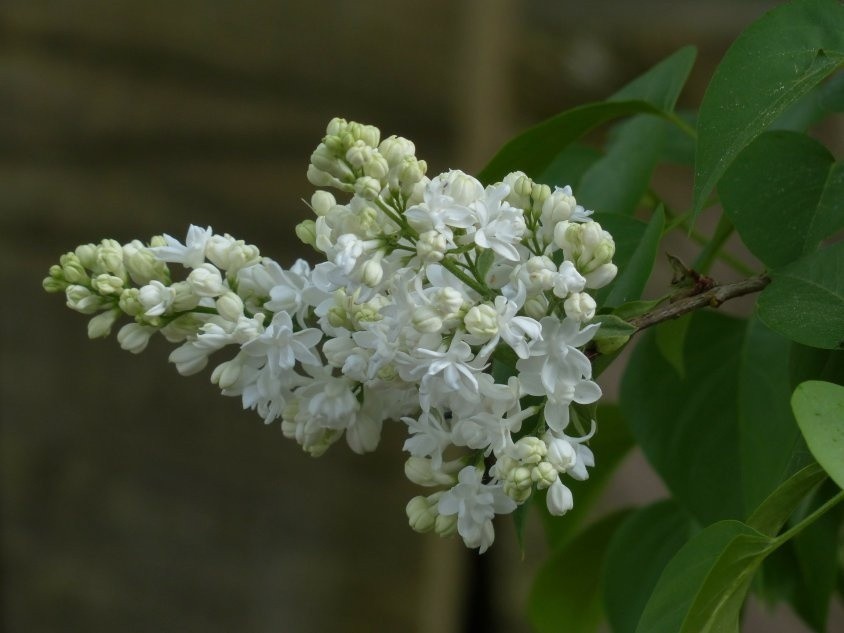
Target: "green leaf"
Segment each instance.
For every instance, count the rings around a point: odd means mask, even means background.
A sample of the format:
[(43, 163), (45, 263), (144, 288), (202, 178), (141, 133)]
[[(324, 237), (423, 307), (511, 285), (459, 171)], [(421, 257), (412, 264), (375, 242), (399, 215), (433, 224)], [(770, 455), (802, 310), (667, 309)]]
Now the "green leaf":
[(504, 145), (477, 177), (484, 183), (493, 183), (501, 180), (511, 171), (522, 171), (536, 180), (552, 163), (560, 151), (592, 129), (608, 121), (633, 114), (643, 113), (662, 114), (659, 109), (644, 101), (626, 101), (622, 102), (601, 102), (580, 106), (566, 111), (530, 128)]
[(577, 192), (579, 189), (578, 184), (586, 172), (595, 162), (601, 158), (602, 153), (596, 148), (578, 143), (572, 143), (561, 150), (537, 178), (537, 182), (549, 185), (550, 187), (571, 185)]
[(636, 327), (624, 320), (613, 314), (604, 314), (595, 316), (590, 323), (600, 323), (601, 327), (593, 338), (598, 340), (602, 339), (625, 336), (630, 336), (637, 331)]
[(838, 73), (825, 82), (817, 86), (789, 108), (768, 128), (772, 130), (778, 129), (804, 132), (827, 116), (836, 112), (840, 112), (844, 106), (844, 73)]
[(840, 487), (844, 488), (844, 387), (823, 381), (805, 381), (795, 389), (791, 402), (797, 422), (810, 450), (817, 461)]
[(738, 521), (722, 521), (709, 526), (689, 540), (686, 544), (667, 565), (644, 610), (637, 633), (704, 633), (718, 631), (737, 632), (739, 612), (754, 572), (768, 552), (773, 540)]
[(649, 312), (665, 301), (665, 297), (653, 300), (636, 300), (627, 302), (613, 309), (611, 313), (623, 319), (629, 320)]
[(799, 429), (791, 412), (789, 400), (792, 386), (789, 360), (792, 344), (789, 340), (770, 330), (757, 318), (751, 318), (748, 323), (741, 354), (738, 397), (740, 454), (741, 458), (741, 483), (745, 506), (749, 510), (755, 508), (783, 481), (790, 475), (796, 464), (795, 450), (802, 446)]
[[(665, 222), (664, 212), (660, 204), (652, 217), (646, 229), (632, 255), (624, 264), (616, 263), (620, 272), (614, 281), (608, 287), (608, 294), (604, 295), (603, 288), (596, 293), (596, 301), (602, 305), (612, 307), (620, 305), (629, 301), (639, 299), (650, 276), (657, 253)], [(602, 215), (602, 220), (610, 216)]]
[(538, 179), (564, 148), (598, 125), (617, 118), (643, 113), (669, 117), (668, 111), (672, 109), (694, 61), (695, 49), (687, 46), (667, 58), (617, 92), (608, 101), (584, 105), (559, 114), (529, 129), (505, 144), (478, 176), (483, 183), (497, 182), (512, 171), (521, 170), (531, 177)]
[(652, 172), (661, 157), (667, 132), (671, 127), (668, 122), (649, 115), (639, 115), (618, 124), (608, 146), (607, 153), (585, 173), (576, 191), (577, 201), (587, 208), (610, 213), (633, 215), (648, 187)]
[(833, 0), (799, 0), (778, 7), (748, 27), (731, 46), (720, 63), (709, 85), (701, 105), (698, 123), (699, 140), (696, 156), (694, 207), (696, 214), (702, 209), (710, 192), (741, 150), (763, 131), (787, 108), (833, 72), (844, 60), (844, 6)]
[(645, 73), (632, 81), (612, 96), (610, 101), (643, 100), (665, 111), (672, 111), (693, 66), (696, 56), (696, 49), (692, 46), (685, 46), (657, 64)]
[(600, 596), (600, 588), (602, 561), (607, 550), (607, 545), (628, 511), (619, 511), (600, 520), (581, 533), (565, 546), (555, 550), (537, 574), (528, 601), (528, 616), (537, 633), (559, 633), (565, 631), (576, 631), (580, 633), (589, 633), (597, 630), (603, 619)]
[(589, 470), (589, 479), (585, 481), (566, 480), (565, 484), (572, 492), (575, 502), (574, 507), (563, 517), (552, 516), (547, 511), (544, 501), (544, 494), (536, 495), (536, 503), (539, 507), (549, 545), (553, 548), (558, 548), (570, 541), (591, 513), (594, 505), (619, 465), (633, 447), (633, 440), (617, 406), (601, 404), (597, 409), (597, 433), (588, 443), (596, 456), (596, 465)]
[(698, 312), (691, 317), (684, 350), (685, 377), (681, 379), (658, 350), (653, 332), (646, 332), (637, 344), (621, 383), (621, 408), (635, 438), (678, 502), (704, 524), (724, 518), (742, 518), (744, 514), (741, 491), (737, 423), (737, 393), (739, 353), (745, 327), (743, 322), (715, 312)]
[(826, 472), (818, 464), (813, 463), (797, 472), (784, 482), (761, 503), (747, 519), (747, 525), (768, 536), (775, 536), (802, 501), (810, 492), (826, 479)]
[(685, 377), (685, 369), (683, 355), (687, 331), (692, 315), (687, 315), (658, 324), (655, 328), (655, 342), (664, 359), (674, 368), (681, 379)]
[(719, 189), (725, 212), (732, 221), (747, 247), (770, 268), (781, 266), (817, 249), (822, 240), (844, 226), (844, 163), (837, 163), (825, 146), (804, 134), (785, 131), (763, 133), (740, 154), (721, 180)]
[(607, 550), (603, 576), (603, 591), (606, 614), (613, 633), (634, 633), (643, 610), (664, 568), (691, 535), (693, 527), (690, 517), (672, 501), (664, 500), (637, 510), (626, 519), (612, 537)]
[(844, 242), (839, 242), (771, 272), (772, 283), (761, 293), (757, 303), (758, 315), (769, 328), (801, 344), (827, 349), (844, 348)]

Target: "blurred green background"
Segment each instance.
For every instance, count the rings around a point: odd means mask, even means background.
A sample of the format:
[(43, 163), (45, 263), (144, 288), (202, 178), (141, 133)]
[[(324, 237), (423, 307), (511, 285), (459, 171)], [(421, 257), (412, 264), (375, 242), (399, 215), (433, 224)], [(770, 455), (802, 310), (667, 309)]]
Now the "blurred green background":
[[(503, 141), (524, 127), (570, 106), (603, 97), (681, 45), (697, 44), (701, 55), (681, 105), (697, 105), (716, 61), (739, 31), (775, 2), (574, 2), (482, 0), (414, 2), (370, 1), (192, 0), (3, 0), (0, 9), (0, 274), (3, 292), (0, 392), (3, 629), (12, 632), (68, 631), (305, 632), (344, 631), (529, 631), (521, 613), (532, 574), (544, 553), (536, 525), (523, 563), (506, 524), (486, 559), (487, 602), (472, 602), (477, 570), (459, 543), (415, 534), (406, 526), (404, 504), (417, 490), (403, 479), (402, 428), (387, 428), (380, 452), (361, 458), (341, 444), (316, 461), (234, 400), (221, 398), (204, 373), (185, 380), (167, 362), (168, 346), (159, 339), (139, 358), (123, 353), (114, 340), (87, 341), (84, 317), (66, 311), (61, 298), (41, 292), (40, 280), (62, 252), (105, 237), (126, 241), (165, 232), (182, 237), (191, 222), (253, 242), (284, 265), (309, 254), (296, 242), (292, 228), (310, 212), (302, 201), (312, 190), (305, 177), (308, 158), (332, 115), (358, 120), (413, 139), (431, 174), (453, 167), (476, 172)], [(661, 494), (652, 477), (635, 458), (621, 473), (611, 495), (649, 497)], [(788, 614), (759, 617), (761, 631), (801, 631)], [(677, 196), (687, 193), (669, 170), (659, 176)]]

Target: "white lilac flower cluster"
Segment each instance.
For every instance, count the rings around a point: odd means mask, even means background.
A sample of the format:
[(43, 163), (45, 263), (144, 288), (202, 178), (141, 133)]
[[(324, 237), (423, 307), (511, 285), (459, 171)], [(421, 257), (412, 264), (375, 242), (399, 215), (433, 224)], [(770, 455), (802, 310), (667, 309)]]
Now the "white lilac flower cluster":
[[(228, 396), (241, 396), (244, 407), (256, 410), (268, 424), (280, 418), (283, 432), (316, 457), (343, 436), (354, 452), (375, 450), (384, 420), (400, 421), (408, 428), (406, 474), (411, 481), (437, 490), (409, 501), (406, 511), (413, 529), (447, 535), (458, 532), (467, 546), (484, 552), (494, 540), (493, 516), (511, 512), (536, 490), (546, 490), (547, 510), (561, 516), (573, 506), (572, 494), (561, 478), (585, 479), (594, 457), (586, 444), (595, 427), (586, 433), (579, 417), (570, 425), (573, 403), (593, 404), (602, 396), (583, 350), (595, 334), (595, 302), (588, 291), (606, 286), (616, 275), (613, 238), (576, 202), (569, 187), (550, 189), (517, 172), (489, 186), (456, 169), (429, 179), (411, 141), (394, 135), (382, 140), (376, 127), (334, 119), (312, 157), (307, 177), (315, 185), (340, 191), (343, 201), (323, 189), (313, 194), (310, 205), (317, 218), (300, 223), (296, 234), (326, 257), (314, 267), (299, 259), (287, 270), (240, 240), (191, 225), (184, 243), (167, 235), (121, 245), (113, 239), (81, 246), (63, 256), (44, 281), (47, 291), (64, 291), (69, 308), (91, 315), (89, 337), (107, 336), (121, 314), (133, 318), (116, 336), (123, 349), (139, 354), (156, 331), (178, 345), (169, 358), (184, 376), (202, 370), (213, 352), (232, 345), (235, 356), (215, 366), (210, 379)], [(174, 281), (168, 264), (181, 264), (188, 272), (183, 280)]]

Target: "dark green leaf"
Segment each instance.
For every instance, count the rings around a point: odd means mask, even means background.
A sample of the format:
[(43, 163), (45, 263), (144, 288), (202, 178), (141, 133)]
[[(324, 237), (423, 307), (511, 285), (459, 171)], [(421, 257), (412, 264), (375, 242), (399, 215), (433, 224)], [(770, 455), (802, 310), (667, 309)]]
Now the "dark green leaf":
[(737, 632), (739, 612), (754, 572), (770, 549), (772, 540), (738, 521), (722, 521), (709, 526), (692, 538), (667, 565), (644, 610), (637, 633), (704, 633), (718, 631)]
[[(605, 296), (603, 288), (596, 293), (596, 300), (602, 305), (612, 307), (640, 298), (651, 272), (657, 253), (665, 221), (664, 211), (660, 205), (653, 215), (632, 255), (624, 265), (617, 263), (620, 272), (614, 281), (608, 286), (609, 292)], [(601, 215), (602, 220), (609, 216)]]
[(657, 347), (667, 362), (674, 368), (681, 379), (685, 378), (685, 369), (683, 355), (687, 331), (691, 318), (691, 314), (686, 316), (661, 323), (655, 327), (655, 340)]
[(672, 111), (693, 66), (696, 56), (696, 49), (692, 46), (687, 46), (680, 49), (625, 86), (611, 97), (610, 101), (643, 100), (665, 111)]
[(840, 487), (844, 488), (844, 387), (823, 381), (806, 381), (796, 388), (792, 397), (792, 407), (799, 426), (810, 450), (817, 461)]
[(844, 226), (844, 164), (835, 162), (833, 157), (823, 145), (807, 136), (796, 132), (779, 131), (762, 134), (740, 154), (720, 182), (719, 188), (725, 212), (732, 221), (748, 248), (769, 267), (782, 266), (816, 249), (822, 240)]
[(493, 183), (501, 180), (511, 171), (522, 171), (532, 178), (538, 179), (565, 147), (598, 125), (617, 118), (645, 112), (655, 114), (662, 114), (659, 109), (644, 101), (627, 101), (623, 102), (601, 102), (580, 106), (561, 113), (527, 130), (504, 145), (477, 177), (484, 183)]
[(775, 536), (802, 501), (810, 492), (826, 479), (826, 473), (818, 464), (814, 463), (801, 469), (784, 482), (761, 503), (747, 519), (747, 525), (768, 536)]
[(648, 187), (652, 172), (662, 154), (667, 130), (672, 127), (668, 122), (650, 115), (638, 115), (618, 125), (607, 149), (607, 153), (586, 172), (576, 191), (577, 201), (587, 208), (609, 213), (633, 215)]
[(844, 104), (844, 73), (837, 73), (827, 81), (817, 86), (788, 109), (770, 126), (770, 130), (788, 130), (804, 132), (830, 114), (841, 111)]
[(613, 633), (631, 633), (635, 631), (645, 605), (666, 565), (692, 534), (693, 527), (690, 517), (673, 502), (666, 500), (637, 510), (626, 519), (611, 539), (607, 551), (603, 577), (603, 591), (606, 614)]
[(616, 469), (632, 447), (633, 441), (617, 406), (601, 404), (597, 410), (597, 434), (588, 442), (596, 457), (596, 466), (589, 470), (589, 479), (584, 482), (566, 479), (565, 484), (571, 489), (574, 499), (574, 508), (562, 517), (556, 517), (549, 514), (544, 503), (544, 495), (537, 495), (537, 503), (541, 505), (540, 511), (546, 531), (548, 542), (554, 548), (560, 547), (569, 541), (582, 525)]
[(665, 298), (653, 300), (636, 300), (627, 302), (613, 309), (611, 313), (623, 319), (629, 320), (649, 312), (665, 301)]
[(579, 633), (589, 633), (597, 630), (603, 618), (600, 596), (601, 567), (608, 543), (621, 522), (627, 515), (627, 511), (620, 511), (602, 519), (579, 534), (568, 544), (554, 551), (537, 574), (528, 601), (528, 616), (537, 633), (559, 633), (565, 631), (575, 631)]
[(740, 479), (746, 508), (750, 510), (755, 508), (783, 481), (793, 472), (795, 464), (795, 450), (802, 445), (800, 433), (790, 409), (791, 378), (789, 361), (792, 342), (768, 329), (758, 318), (751, 318), (748, 323), (741, 354), (741, 363), (739, 377), (739, 434), (742, 474)]
[(839, 242), (771, 272), (772, 282), (761, 294), (758, 300), (758, 315), (769, 328), (801, 344), (827, 349), (844, 348), (844, 242)]
[(695, 51), (691, 46), (678, 51), (617, 92), (609, 101), (585, 105), (566, 111), (531, 128), (507, 143), (481, 172), (478, 177), (482, 182), (489, 183), (501, 180), (507, 173), (518, 170), (524, 171), (527, 175), (538, 179), (567, 146), (598, 125), (617, 118), (643, 113), (665, 116), (673, 107), (694, 61)]
[(844, 7), (833, 0), (799, 0), (778, 7), (747, 28), (732, 45), (717, 68), (701, 104), (698, 126), (694, 204), (697, 213), (702, 209), (710, 192), (741, 150), (763, 131), (787, 108), (833, 72), (844, 60)]
[(561, 150), (537, 178), (537, 182), (546, 184), (552, 187), (556, 186), (563, 187), (567, 185), (572, 186), (577, 193), (579, 189), (578, 184), (585, 173), (602, 155), (598, 149), (578, 143), (572, 143)]
[(745, 322), (712, 312), (698, 312), (692, 317), (687, 334), (684, 352), (685, 378), (681, 379), (657, 349), (653, 332), (646, 332), (635, 349), (622, 381), (621, 390), (621, 408), (637, 441), (678, 502), (705, 524), (724, 518), (739, 518), (744, 516), (741, 491), (737, 423), (737, 392), (739, 357)]

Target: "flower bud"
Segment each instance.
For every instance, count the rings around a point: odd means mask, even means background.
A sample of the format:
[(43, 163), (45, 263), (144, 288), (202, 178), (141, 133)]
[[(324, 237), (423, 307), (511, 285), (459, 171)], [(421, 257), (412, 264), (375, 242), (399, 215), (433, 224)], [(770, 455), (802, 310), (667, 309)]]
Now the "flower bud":
[(123, 261), (123, 249), (118, 241), (110, 239), (103, 239), (97, 249), (97, 267), (104, 272), (108, 272), (120, 276), (125, 275), (125, 269)]
[(103, 295), (115, 294), (119, 294), (122, 292), (124, 283), (122, 278), (105, 273), (98, 275), (92, 280), (92, 287), (98, 292)]
[(97, 247), (93, 244), (85, 244), (77, 247), (74, 252), (79, 261), (84, 268), (91, 269), (96, 266), (97, 258)]
[(420, 332), (427, 333), (439, 332), (443, 326), (443, 321), (439, 313), (429, 306), (419, 306), (414, 312), (412, 318), (412, 324), (414, 328)]
[(436, 534), (441, 537), (447, 537), (453, 535), (457, 530), (458, 514), (446, 515), (439, 514), (436, 518), (434, 528)]
[(193, 293), (200, 297), (217, 297), (226, 290), (220, 270), (211, 263), (205, 263), (193, 269), (186, 279)]
[(610, 283), (615, 277), (617, 274), (618, 270), (616, 265), (612, 263), (607, 263), (584, 275), (586, 286), (591, 289), (598, 289), (603, 287)]
[(415, 484), (428, 487), (440, 485), (444, 485), (453, 486), (457, 481), (455, 474), (456, 470), (459, 470), (462, 464), (457, 460), (454, 462), (445, 462), (440, 470), (434, 470), (432, 466), (432, 461), (428, 458), (412, 456), (408, 458), (405, 464), (405, 474), (408, 479)]
[(387, 161), (391, 166), (399, 164), (406, 158), (415, 156), (415, 147), (413, 143), (407, 139), (393, 135), (382, 141), (379, 146), (379, 152)]
[(173, 293), (172, 311), (181, 312), (191, 310), (197, 306), (200, 298), (194, 291), (190, 283), (185, 281), (173, 283), (170, 287)]
[[(51, 274), (50, 276), (46, 277), (42, 281), (42, 286), (46, 292), (54, 293), (63, 291), (68, 287), (68, 283), (62, 279), (56, 277)], [(61, 272), (61, 267), (55, 266), (53, 268), (57, 268)], [(52, 273), (52, 267), (50, 272)]]
[(371, 259), (365, 262), (361, 270), (361, 280), (364, 285), (371, 287), (377, 286), (383, 278), (384, 270), (379, 260)]
[[(432, 530), (439, 515), (437, 511), (437, 502), (431, 503), (430, 497), (416, 496), (409, 501), (406, 507), (406, 513), (408, 517), (411, 528), (415, 531), (422, 533)], [(437, 501), (440, 496), (435, 494), (431, 496), (437, 496)]]
[(311, 197), (311, 208), (317, 216), (323, 216), (329, 213), (330, 209), (336, 205), (336, 198), (330, 193), (323, 190), (317, 190)]
[(175, 293), (171, 286), (166, 286), (156, 280), (152, 280), (150, 283), (139, 289), (137, 298), (143, 308), (145, 316), (159, 316), (165, 313), (173, 303), (175, 297)]
[(571, 491), (557, 478), (548, 489), (546, 497), (546, 503), (549, 513), (555, 516), (562, 516), (573, 508), (573, 497)]
[(299, 240), (303, 243), (316, 249), (316, 223), (310, 219), (306, 219), (295, 226), (295, 233)]
[(525, 436), (514, 443), (512, 452), (513, 456), (523, 464), (537, 464), (545, 457), (547, 450), (546, 444), (542, 439), (532, 436)]
[(497, 313), (494, 307), (488, 304), (482, 304), (471, 307), (464, 318), (464, 325), (469, 333), (478, 336), (484, 337), (488, 339), (496, 335), (499, 331)]
[(133, 281), (139, 285), (144, 285), (155, 279), (165, 282), (169, 281), (169, 271), (165, 262), (158, 260), (152, 251), (138, 240), (134, 240), (123, 246), (124, 263), (127, 272)]
[(139, 299), (139, 288), (127, 288), (121, 293), (118, 304), (119, 308), (125, 313), (130, 316), (136, 317), (142, 314), (145, 310)]
[(119, 331), (117, 335), (117, 339), (122, 349), (137, 354), (141, 352), (146, 348), (151, 337), (156, 330), (154, 327), (146, 326), (136, 323), (131, 323), (123, 326)]
[(531, 478), (538, 489), (545, 489), (552, 485), (558, 478), (558, 472), (550, 462), (542, 461), (537, 464), (531, 471)]
[(426, 231), (421, 234), (416, 244), (417, 254), (424, 263), (433, 263), (441, 261), (443, 258), (448, 245), (444, 236), (435, 230)]
[(463, 305), (464, 299), (463, 294), (455, 288), (447, 287), (443, 287), (435, 291), (432, 296), (432, 303), (443, 317), (446, 318), (456, 315)]
[(389, 172), (389, 166), (385, 158), (379, 154), (376, 153), (371, 155), (368, 161), (364, 164), (363, 169), (365, 175), (373, 178), (381, 182), (385, 181)]
[(116, 309), (112, 309), (101, 313), (91, 319), (88, 323), (87, 332), (90, 339), (106, 337), (110, 334), (111, 330), (119, 315), (120, 311)]
[(543, 295), (539, 295), (527, 299), (523, 307), (523, 309), (526, 315), (536, 320), (540, 320), (548, 315), (549, 300)]
[(231, 291), (227, 291), (215, 300), (215, 305), (218, 313), (225, 319), (236, 323), (243, 314), (244, 306), (243, 301), (239, 295)]
[(73, 253), (67, 253), (60, 258), (60, 263), (63, 273), (64, 279), (71, 284), (83, 284), (89, 282), (89, 277), (79, 258)]
[(355, 181), (354, 190), (357, 195), (366, 200), (374, 200), (379, 197), (382, 187), (380, 181), (368, 176), (362, 176)]
[(594, 318), (596, 310), (596, 302), (588, 293), (582, 292), (576, 292), (569, 295), (564, 304), (564, 308), (566, 316), (581, 323), (585, 323)]
[(211, 382), (218, 385), (220, 389), (225, 390), (235, 385), (241, 376), (243, 368), (243, 364), (238, 357), (233, 358), (218, 365), (213, 371), (210, 378)]
[(85, 314), (93, 314), (101, 309), (105, 304), (105, 300), (100, 296), (95, 294), (85, 287), (80, 285), (69, 285), (65, 290), (67, 302), (66, 303), (68, 307), (78, 312)]
[(558, 472), (564, 473), (573, 468), (577, 462), (577, 455), (575, 450), (571, 443), (565, 439), (552, 436), (549, 434), (545, 436), (548, 449), (546, 457), (546, 461), (550, 462)]

